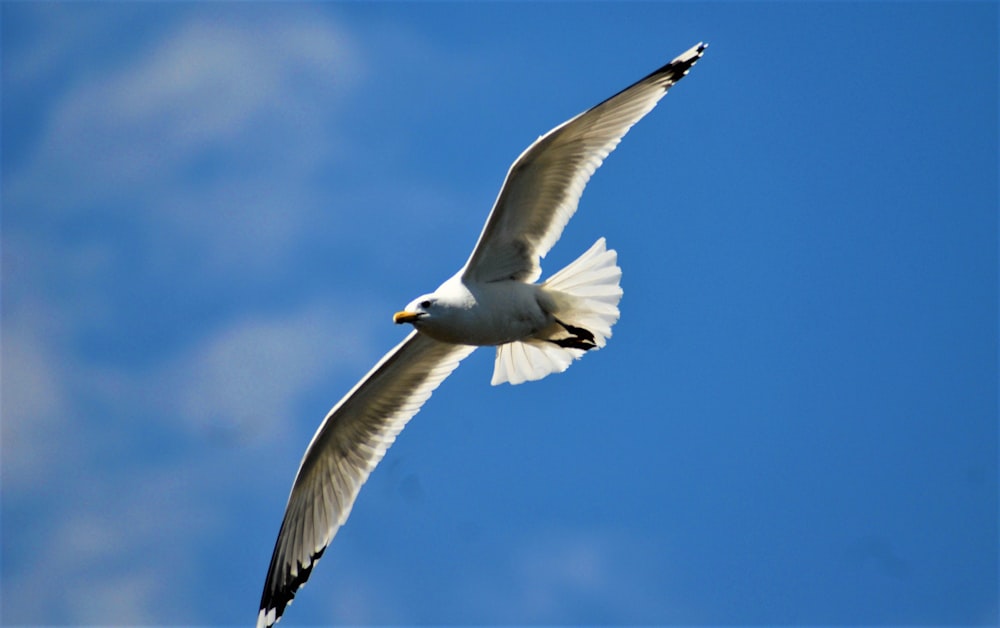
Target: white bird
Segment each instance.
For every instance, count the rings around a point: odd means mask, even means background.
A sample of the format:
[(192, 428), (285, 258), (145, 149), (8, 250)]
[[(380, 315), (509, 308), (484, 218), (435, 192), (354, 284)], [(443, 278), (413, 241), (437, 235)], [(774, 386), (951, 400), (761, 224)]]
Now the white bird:
[(541, 136), (513, 162), (478, 241), (465, 266), (433, 292), (416, 298), (392, 319), (398, 324), (411, 323), (415, 329), (383, 358), (326, 416), (305, 452), (293, 484), (264, 585), (257, 625), (264, 628), (277, 622), (349, 514), (359, 490), (403, 427), (420, 409), (435, 389), (477, 346), (497, 346), (492, 384), (517, 384), (562, 371), (588, 351), (604, 346), (619, 315), (618, 303), (622, 295), (616, 251), (607, 249), (603, 237), (573, 262), (539, 285), (540, 261), (559, 238), (592, 174), (626, 134), (702, 56), (707, 44), (699, 43), (656, 71), (617, 94)]

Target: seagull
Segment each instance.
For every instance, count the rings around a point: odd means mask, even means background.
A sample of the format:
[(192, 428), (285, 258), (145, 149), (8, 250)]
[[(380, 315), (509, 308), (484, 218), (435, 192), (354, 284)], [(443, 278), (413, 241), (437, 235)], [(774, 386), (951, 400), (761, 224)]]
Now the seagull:
[(566, 370), (573, 361), (605, 345), (619, 316), (621, 270), (617, 265), (617, 253), (600, 238), (581, 256), (540, 284), (540, 261), (552, 247), (575, 211), (587, 181), (634, 124), (651, 111), (666, 93), (702, 56), (708, 44), (699, 43), (636, 83), (542, 135), (513, 162), (474, 249), (463, 267), (433, 292), (418, 297), (392, 318), (396, 324), (410, 324), (414, 329), (332, 408), (309, 443), (294, 480), (264, 585), (257, 622), (258, 628), (270, 627), (279, 620), (348, 516), (360, 489), (402, 429), (457, 366), (480, 345), (497, 347), (492, 384), (518, 384)]

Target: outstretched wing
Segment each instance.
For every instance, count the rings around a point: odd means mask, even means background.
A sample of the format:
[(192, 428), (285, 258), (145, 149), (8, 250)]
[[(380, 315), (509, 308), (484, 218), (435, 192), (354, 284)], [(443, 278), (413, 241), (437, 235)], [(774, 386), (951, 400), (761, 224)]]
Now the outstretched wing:
[(304, 582), (341, 525), (346, 521), (360, 488), (410, 418), (415, 415), (437, 387), (475, 347), (438, 342), (415, 331), (387, 354), (328, 414), (307, 448), (292, 488), (265, 582), (257, 623), (258, 627), (272, 626), (279, 618)]
[(565, 226), (576, 210), (580, 196), (591, 176), (634, 124), (648, 113), (675, 83), (680, 80), (701, 57), (708, 44), (699, 43), (672, 61), (626, 89), (550, 131), (527, 148), (511, 166), (494, 206), (472, 254), (463, 270), (463, 278), (472, 281), (489, 281), (512, 279), (533, 282), (540, 276), (539, 262), (559, 238)]

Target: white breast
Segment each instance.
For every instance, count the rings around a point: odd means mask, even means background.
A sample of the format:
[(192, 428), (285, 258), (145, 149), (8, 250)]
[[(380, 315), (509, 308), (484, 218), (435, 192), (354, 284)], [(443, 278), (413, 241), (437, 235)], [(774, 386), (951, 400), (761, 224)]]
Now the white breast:
[(538, 286), (517, 281), (505, 281), (464, 284), (456, 275), (435, 291), (441, 309), (419, 325), (419, 329), (436, 340), (458, 344), (482, 346), (494, 346), (526, 338), (553, 322), (551, 315), (543, 306), (545, 299)]

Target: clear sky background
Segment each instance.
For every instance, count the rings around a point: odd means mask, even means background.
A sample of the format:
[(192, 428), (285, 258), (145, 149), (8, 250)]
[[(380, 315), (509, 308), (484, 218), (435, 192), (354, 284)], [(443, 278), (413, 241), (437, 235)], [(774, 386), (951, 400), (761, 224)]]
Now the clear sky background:
[(408, 330), (392, 325), (390, 314), (450, 276), (468, 256), (510, 162), (537, 136), (638, 79), (703, 39), (711, 44), (703, 60), (628, 136), (590, 183), (575, 217), (543, 266), (549, 275), (606, 235), (624, 270), (622, 316), (607, 347), (540, 383), (490, 388), (493, 351), (481, 349), (447, 380), (390, 450), (283, 624), (802, 624), (992, 624), (998, 619), (997, 239), (998, 235), (998, 7), (996, 3), (646, 3), (448, 4), (4, 3), (2, 7), (2, 617), (4, 624), (247, 624), (253, 620), (288, 491), (304, 448), (326, 411)]

